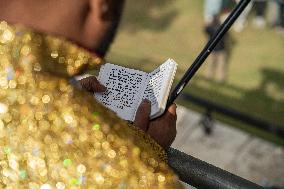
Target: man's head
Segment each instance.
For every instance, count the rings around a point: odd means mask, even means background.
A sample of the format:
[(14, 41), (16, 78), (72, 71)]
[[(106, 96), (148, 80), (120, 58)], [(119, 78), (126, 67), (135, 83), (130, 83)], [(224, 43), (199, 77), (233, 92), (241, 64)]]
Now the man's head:
[(64, 37), (75, 42), (84, 47), (102, 56), (104, 56), (115, 34), (120, 18), (124, 0), (47, 0), (0, 0), (0, 20), (4, 20), (12, 23), (16, 23), (31, 27), (39, 31)]

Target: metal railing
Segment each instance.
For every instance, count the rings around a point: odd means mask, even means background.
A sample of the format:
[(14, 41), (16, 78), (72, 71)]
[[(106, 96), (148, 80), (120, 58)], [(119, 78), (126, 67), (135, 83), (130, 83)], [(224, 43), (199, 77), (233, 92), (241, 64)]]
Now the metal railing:
[(209, 115), (214, 112), (222, 114), (233, 119), (252, 126), (253, 127), (269, 133), (284, 139), (284, 127), (279, 125), (274, 124), (251, 116), (240, 112), (220, 105), (198, 97), (188, 94), (183, 94), (181, 97), (182, 100), (188, 101), (202, 107), (206, 109), (207, 113)]
[[(176, 173), (179, 176), (180, 180), (186, 183), (199, 189), (262, 189), (264, 188), (245, 179), (228, 172), (184, 153), (172, 148), (170, 148), (167, 152), (169, 160), (168, 164)], [(242, 113), (235, 110), (230, 109), (204, 99), (188, 94), (182, 94), (181, 99), (191, 102), (206, 109), (206, 114), (211, 114), (212, 112), (216, 112), (227, 116), (234, 119), (250, 125), (254, 127), (270, 133), (280, 137), (284, 138), (284, 131), (283, 127), (250, 116)]]
[(265, 189), (258, 185), (240, 177), (216, 167), (198, 159), (177, 150), (172, 148), (167, 150), (168, 158), (168, 162), (169, 166), (173, 169), (178, 176), (179, 176), (180, 180), (186, 183), (199, 189)]

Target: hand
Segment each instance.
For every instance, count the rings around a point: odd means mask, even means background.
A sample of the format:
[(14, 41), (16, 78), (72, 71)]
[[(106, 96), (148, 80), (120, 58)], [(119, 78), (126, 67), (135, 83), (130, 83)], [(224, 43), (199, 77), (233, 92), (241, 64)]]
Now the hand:
[(102, 92), (106, 91), (106, 87), (100, 84), (96, 77), (95, 76), (91, 76), (80, 80), (80, 85), (81, 83), (82, 88), (88, 91), (93, 93), (96, 92)]
[(137, 111), (136, 116), (134, 123), (134, 125), (138, 127), (142, 130), (147, 133), (159, 144), (165, 149), (169, 148), (170, 146), (173, 142), (176, 136), (177, 131), (176, 130), (176, 122), (177, 118), (176, 109), (176, 105), (174, 104), (170, 106), (165, 114), (158, 118), (153, 120), (150, 120), (149, 118), (151, 110), (151, 104), (148, 100), (144, 100), (139, 107)]

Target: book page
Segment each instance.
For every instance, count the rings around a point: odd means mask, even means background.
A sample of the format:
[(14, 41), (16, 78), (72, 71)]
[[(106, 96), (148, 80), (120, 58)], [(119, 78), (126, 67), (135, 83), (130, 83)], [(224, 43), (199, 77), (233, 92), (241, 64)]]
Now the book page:
[(132, 121), (134, 120), (137, 109), (142, 100), (142, 96), (146, 87), (147, 83), (147, 73), (141, 71), (130, 69), (115, 65), (111, 64), (105, 64), (101, 69), (98, 79), (103, 85), (107, 87), (107, 91), (101, 94), (97, 93), (95, 94), (95, 98), (107, 107), (117, 113), (119, 117), (125, 120)]
[(173, 60), (169, 59), (163, 64), (152, 72), (148, 74), (149, 81), (145, 90), (143, 97), (143, 99), (146, 98), (151, 101), (151, 116), (155, 116), (158, 113), (164, 108), (165, 104), (164, 100), (167, 95), (168, 97), (168, 92), (171, 86), (173, 77), (175, 73), (176, 65), (176, 64)]
[(153, 72), (148, 74), (149, 80), (148, 84), (145, 90), (143, 97), (143, 99), (148, 99), (151, 103), (151, 115), (157, 113), (155, 112), (159, 111), (159, 99), (162, 87), (162, 85), (164, 73), (165, 70), (161, 70), (160, 67), (153, 71)]

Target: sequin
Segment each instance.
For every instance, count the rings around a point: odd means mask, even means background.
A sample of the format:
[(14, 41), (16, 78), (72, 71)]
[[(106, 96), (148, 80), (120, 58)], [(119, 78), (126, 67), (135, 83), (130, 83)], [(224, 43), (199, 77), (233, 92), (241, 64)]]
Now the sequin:
[(65, 189), (65, 187), (66, 187), (64, 183), (60, 182), (59, 182), (56, 184), (56, 188), (59, 189)]
[(65, 114), (63, 117), (65, 122), (68, 124), (71, 124), (73, 121), (74, 120), (72, 116), (68, 114)]
[(45, 94), (42, 98), (42, 102), (46, 104), (50, 102), (51, 98), (50, 100), (50, 96), (46, 95)]
[(59, 183), (55, 183), (57, 184), (55, 185), (57, 189), (65, 189), (65, 187), (66, 187), (64, 183), (60, 182), (57, 182)]
[(21, 50), (21, 54), (25, 56), (29, 55), (30, 51), (31, 53), (31, 48), (29, 46), (25, 45), (26, 46), (23, 46)]
[(2, 21), (0, 24), (0, 43), (4, 43), (2, 44), (8, 43), (12, 41), (13, 41), (14, 37), (15, 37), (13, 32), (12, 32), (10, 28), (7, 24), (7, 22)]
[(36, 105), (39, 104), (39, 98), (35, 96), (32, 96), (31, 100), (30, 98), (30, 102), (32, 105)]
[(43, 116), (42, 112), (36, 112), (35, 115), (35, 119), (39, 121), (44, 118), (43, 117)]
[(8, 155), (12, 152), (12, 149), (9, 147), (4, 147), (4, 149), (3, 149), (5, 154)]
[(96, 183), (100, 184), (99, 185), (103, 184), (105, 180), (103, 176), (101, 174), (97, 173), (96, 175), (95, 173), (95, 179)]
[(126, 154), (128, 149), (127, 148), (126, 146), (122, 146), (119, 148), (119, 152), (122, 154)]
[(73, 142), (72, 136), (67, 133), (63, 133), (62, 136), (63, 140), (65, 144), (72, 144)]
[(8, 80), (4, 77), (0, 77), (0, 87), (3, 89), (8, 88)]
[(104, 150), (108, 150), (110, 147), (110, 146), (109, 142), (106, 141), (102, 143), (102, 147)]
[(97, 130), (96, 131), (100, 130), (100, 125), (99, 124), (95, 124), (94, 126), (93, 124), (93, 130)]
[(57, 58), (58, 56), (58, 52), (57, 51), (53, 51), (51, 54), (52, 59), (53, 58)]
[(31, 35), (32, 34), (26, 33), (25, 33), (22, 38), (22, 42), (25, 43), (25, 44), (30, 42), (32, 38)]
[(16, 159), (9, 158), (9, 167), (14, 170), (17, 170), (19, 167), (19, 165), (17, 161), (16, 160)]
[(99, 114), (99, 112), (94, 112), (93, 115), (95, 117), (97, 117)]
[(80, 185), (79, 180), (75, 178), (72, 178), (70, 182), (71, 185)]
[(158, 175), (158, 181), (161, 182), (165, 182), (165, 176), (161, 175)]
[(63, 57), (59, 57), (58, 63), (59, 62), (61, 64), (63, 64), (65, 62), (65, 58)]
[(86, 177), (84, 176), (80, 176), (78, 179), (80, 185), (84, 184), (86, 180)]
[(22, 179), (26, 179), (27, 177), (27, 172), (24, 170), (20, 170), (19, 175), (20, 178)]
[(66, 167), (70, 166), (72, 164), (72, 160), (70, 159), (66, 159), (63, 161), (63, 165)]
[(132, 152), (134, 152), (132, 153), (136, 156), (139, 156), (140, 154), (140, 149), (136, 147), (135, 147)]
[(14, 89), (16, 88), (17, 84), (15, 80), (10, 80), (9, 83), (9, 88)]
[(86, 167), (82, 164), (81, 164), (77, 166), (77, 172), (82, 174), (86, 172)]
[(10, 67), (6, 69), (7, 75), (7, 80), (9, 81), (13, 79), (14, 79), (14, 74), (15, 76), (13, 68)]
[(40, 69), (42, 69), (40, 64), (39, 63), (35, 63), (34, 66), (34, 71), (38, 72), (42, 70)]
[(108, 157), (112, 159), (116, 157), (116, 152), (114, 150), (110, 150), (108, 153)]
[(48, 184), (44, 184), (39, 188), (42, 189), (52, 189), (52, 187)]
[(13, 34), (10, 30), (6, 29), (2, 34), (1, 38), (1, 42), (4, 43), (10, 42), (14, 39), (14, 35)]
[(8, 112), (8, 106), (5, 104), (0, 102), (0, 114), (4, 114)]

